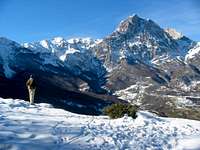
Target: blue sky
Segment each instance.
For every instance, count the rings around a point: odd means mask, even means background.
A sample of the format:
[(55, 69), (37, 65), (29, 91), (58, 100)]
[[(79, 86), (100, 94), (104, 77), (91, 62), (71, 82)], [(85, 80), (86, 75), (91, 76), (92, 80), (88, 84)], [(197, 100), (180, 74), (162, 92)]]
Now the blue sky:
[(0, 0), (0, 35), (9, 38), (18, 42), (29, 42), (52, 38), (56, 36), (62, 36), (67, 38), (76, 37), (83, 37), (102, 38), (111, 33), (116, 28), (120, 21), (133, 14), (138, 14), (140, 17), (152, 19), (162, 27), (171, 27), (173, 28), (194, 40), (200, 41), (200, 0)]

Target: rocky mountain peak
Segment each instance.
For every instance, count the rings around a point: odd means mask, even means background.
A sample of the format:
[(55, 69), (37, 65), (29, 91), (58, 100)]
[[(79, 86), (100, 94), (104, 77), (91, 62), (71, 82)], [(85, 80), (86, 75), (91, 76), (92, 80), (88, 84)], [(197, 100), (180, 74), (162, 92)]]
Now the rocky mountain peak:
[(183, 34), (179, 32), (178, 33), (175, 29), (171, 28), (167, 28), (166, 30), (165, 28), (165, 32), (167, 32), (172, 38), (176, 40), (182, 38), (183, 36)]
[(141, 18), (137, 15), (132, 15), (134, 16), (130, 16), (126, 19), (121, 22), (116, 30), (117, 32), (122, 33), (135, 33), (148, 31), (153, 29), (154, 28), (158, 28), (160, 30), (161, 28), (153, 21), (149, 19), (145, 19)]
[(116, 31), (120, 32), (121, 33), (129, 32), (130, 30), (137, 26), (137, 24), (141, 23), (139, 22), (144, 22), (144, 19), (143, 19), (136, 15), (132, 16), (130, 16), (126, 19), (120, 22), (120, 23)]
[(67, 45), (67, 41), (62, 37), (56, 37), (54, 38), (53, 38), (51, 42), (59, 47), (63, 47), (66, 43)]

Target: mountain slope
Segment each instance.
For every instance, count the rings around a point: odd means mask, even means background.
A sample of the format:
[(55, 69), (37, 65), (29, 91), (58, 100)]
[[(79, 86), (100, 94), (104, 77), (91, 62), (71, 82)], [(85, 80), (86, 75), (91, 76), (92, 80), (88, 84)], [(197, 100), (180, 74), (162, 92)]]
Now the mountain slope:
[(17, 52), (17, 49), (24, 48), (20, 46), (20, 45), (13, 41), (7, 39), (3, 37), (0, 37), (0, 63), (1, 73), (3, 73), (2, 75), (8, 78), (11, 78), (14, 74), (15, 72), (10, 68), (10, 64), (13, 60), (16, 57), (14, 56)]
[(140, 60), (146, 63), (150, 63), (151, 60), (164, 55), (168, 55), (172, 57), (177, 56), (184, 56), (185, 52), (196, 43), (191, 40), (187, 39), (187, 43), (185, 43), (184, 48), (178, 40), (171, 37), (165, 30), (160, 27), (154, 22), (151, 20), (146, 20), (139, 17), (136, 15), (129, 17), (125, 20), (120, 23), (118, 28), (112, 34), (108, 36), (99, 44), (95, 50), (100, 59), (102, 59), (106, 66), (110, 68), (114, 67), (119, 63), (121, 59), (125, 59), (132, 62), (136, 62)]
[(92, 89), (91, 90), (101, 91), (101, 85), (102, 87), (105, 83), (105, 77), (106, 71), (102, 64), (95, 56), (91, 54), (88, 50), (91, 46), (97, 42), (90, 39), (77, 39), (65, 40), (64, 38), (58, 37), (51, 40), (44, 40), (39, 42), (31, 43), (26, 43), (22, 45), (29, 49), (30, 49), (35, 53), (40, 53), (40, 57), (44, 55), (43, 59), (48, 63), (52, 65), (56, 65), (54, 61), (48, 60), (46, 55), (50, 55), (51, 57), (49, 58), (55, 57), (56, 62), (57, 61), (61, 61), (66, 71), (67, 69), (69, 73), (83, 80), (90, 85), (87, 87)]
[[(36, 99), (36, 103), (41, 101), (50, 103), (57, 107), (66, 109), (74, 112), (88, 114), (100, 114), (102, 109), (108, 104), (112, 103), (119, 100), (114, 96), (104, 95), (105, 94), (99, 95), (89, 91), (102, 92), (101, 86), (105, 81), (104, 72), (105, 74), (105, 69), (101, 68), (101, 64), (98, 60), (91, 56), (87, 58), (87, 53), (82, 54), (84, 55), (77, 54), (70, 56), (70, 60), (66, 60), (73, 63), (69, 64), (62, 61), (55, 55), (48, 51), (35, 51), (21, 46), (15, 42), (1, 37), (0, 44), (0, 61), (0, 70), (1, 74), (0, 79), (0, 95), (6, 98), (10, 97), (28, 99), (28, 93), (26, 88), (25, 83), (30, 74), (33, 74), (37, 84)], [(72, 59), (77, 56), (78, 55), (85, 60)], [(85, 66), (85, 70), (82, 66), (84, 65), (80, 63), (88, 63)], [(86, 67), (91, 61), (90, 68)], [(95, 71), (99, 68), (99, 72)]]

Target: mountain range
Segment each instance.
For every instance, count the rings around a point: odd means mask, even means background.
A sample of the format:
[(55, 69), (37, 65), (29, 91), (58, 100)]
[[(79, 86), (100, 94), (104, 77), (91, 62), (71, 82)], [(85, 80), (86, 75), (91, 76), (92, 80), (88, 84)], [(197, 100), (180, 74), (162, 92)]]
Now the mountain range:
[(149, 110), (164, 116), (189, 118), (196, 119), (200, 119), (200, 65), (199, 61), (200, 55), (200, 44), (194, 41), (173, 29), (164, 29), (150, 19), (144, 19), (134, 15), (127, 18), (120, 22), (116, 30), (109, 35), (102, 39), (81, 38), (67, 39), (61, 37), (29, 43), (25, 43), (19, 44), (4, 37), (0, 38), (0, 96), (5, 98), (10, 97), (14, 98), (27, 99), (27, 90), (25, 86), (25, 82), (32, 73), (37, 82), (36, 102), (47, 102), (59, 107), (61, 107), (74, 112), (86, 114), (101, 114), (101, 110), (108, 104), (119, 102), (130, 103), (139, 105), (141, 109)]

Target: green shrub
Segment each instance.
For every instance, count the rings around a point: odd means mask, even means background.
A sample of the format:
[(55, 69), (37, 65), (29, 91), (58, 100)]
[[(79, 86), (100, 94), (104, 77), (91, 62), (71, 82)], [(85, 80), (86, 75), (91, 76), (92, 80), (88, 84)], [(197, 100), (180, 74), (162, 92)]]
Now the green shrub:
[(103, 113), (113, 119), (120, 118), (122, 117), (126, 114), (131, 117), (134, 118), (136, 118), (137, 106), (131, 105), (132, 104), (128, 104), (116, 103), (118, 104), (113, 104), (104, 108)]

